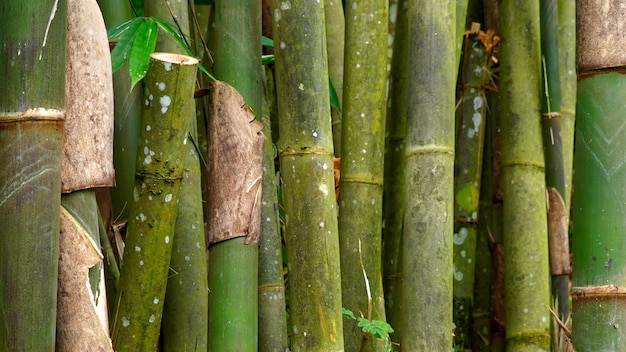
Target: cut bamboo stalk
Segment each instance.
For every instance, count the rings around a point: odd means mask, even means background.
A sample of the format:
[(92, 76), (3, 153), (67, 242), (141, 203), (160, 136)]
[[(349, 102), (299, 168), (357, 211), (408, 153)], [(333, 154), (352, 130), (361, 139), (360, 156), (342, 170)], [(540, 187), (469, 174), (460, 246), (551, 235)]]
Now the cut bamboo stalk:
[(128, 228), (125, 253), (121, 269), (120, 291), (114, 305), (117, 313), (112, 322), (113, 345), (116, 350), (155, 350), (158, 342), (164, 298), (169, 269), (181, 179), (183, 173), (189, 124), (194, 109), (193, 98), (197, 59), (181, 55), (155, 52), (151, 57), (148, 72), (145, 79), (146, 95), (149, 103), (142, 118), (141, 141), (137, 161), (136, 185), (134, 191), (134, 202)]

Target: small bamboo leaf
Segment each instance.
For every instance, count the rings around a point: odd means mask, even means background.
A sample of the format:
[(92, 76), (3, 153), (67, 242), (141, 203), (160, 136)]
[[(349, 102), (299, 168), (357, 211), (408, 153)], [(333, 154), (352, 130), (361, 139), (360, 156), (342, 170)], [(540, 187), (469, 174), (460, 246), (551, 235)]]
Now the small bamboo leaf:
[(353, 312), (343, 307), (342, 308), (342, 314), (348, 318), (350, 319), (357, 320), (358, 320), (356, 316), (355, 316)]
[(272, 53), (271, 55), (263, 55), (262, 58), (262, 65), (266, 65), (275, 62), (275, 57)]
[(272, 48), (274, 48), (274, 43), (272, 39), (264, 36), (262, 36), (262, 46)]
[(331, 106), (339, 111), (341, 111), (340, 103), (339, 100), (338, 95), (330, 79), (329, 80), (330, 100), (330, 104)]
[(127, 21), (123, 22), (119, 24), (107, 31), (107, 36), (109, 41), (114, 41), (114, 40), (122, 37), (130, 28), (136, 29), (136, 26), (140, 24), (143, 19), (135, 17)]
[(135, 19), (125, 22), (117, 26), (124, 25), (125, 29), (116, 31), (117, 27), (108, 32), (108, 39), (109, 41), (120, 38), (118, 42), (111, 53), (112, 68), (112, 72), (119, 70), (128, 59), (133, 45), (138, 28), (143, 23), (143, 19), (135, 18)]
[[(186, 54), (190, 56), (195, 57), (194, 53), (192, 51), (186, 43), (183, 37), (181, 36), (176, 27), (171, 24), (156, 17), (150, 17), (150, 20), (154, 21), (159, 27), (172, 36), (181, 47), (185, 50)], [(201, 71), (213, 80), (216, 80), (214, 76), (201, 64), (198, 64), (198, 69)]]
[(148, 69), (150, 59), (150, 55), (154, 52), (156, 46), (157, 34), (157, 24), (149, 20), (145, 20), (138, 29), (130, 52), (129, 67), (129, 72), (131, 80), (131, 88), (144, 77)]

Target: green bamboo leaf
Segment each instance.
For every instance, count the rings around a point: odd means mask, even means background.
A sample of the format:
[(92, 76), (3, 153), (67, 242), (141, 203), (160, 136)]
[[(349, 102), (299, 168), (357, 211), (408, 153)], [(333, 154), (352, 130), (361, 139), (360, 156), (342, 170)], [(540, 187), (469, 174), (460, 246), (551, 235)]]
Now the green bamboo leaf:
[(341, 112), (341, 108), (339, 98), (337, 93), (332, 82), (329, 77), (330, 102), (330, 106)]
[(355, 316), (353, 312), (343, 307), (342, 308), (342, 314), (348, 318), (350, 319), (357, 320), (358, 320), (356, 316)]
[(153, 53), (156, 45), (157, 35), (157, 23), (147, 20), (142, 23), (138, 29), (130, 52), (129, 65), (129, 72), (131, 79), (131, 88), (144, 77), (148, 69), (151, 54)]
[(272, 48), (274, 48), (274, 43), (272, 39), (264, 36), (262, 36), (262, 46)]
[[(186, 54), (195, 58), (194, 54), (178, 31), (176, 27), (171, 24), (156, 17), (150, 17), (149, 19), (155, 22), (159, 27), (172, 36), (181, 47), (185, 50)], [(198, 64), (198, 69), (201, 71), (213, 80), (216, 80), (214, 76), (201, 64)]]
[(275, 57), (272, 53), (271, 55), (263, 55), (262, 58), (262, 65), (266, 65), (275, 62)]
[(121, 38), (124, 34), (128, 32), (129, 29), (136, 29), (136, 26), (140, 24), (143, 19), (137, 17), (123, 22), (115, 26), (107, 31), (107, 36), (109, 41), (113, 41), (116, 39)]
[(109, 40), (116, 39), (118, 33), (120, 34), (118, 42), (111, 53), (112, 68), (112, 72), (119, 70), (128, 59), (133, 45), (138, 28), (143, 23), (142, 19), (135, 18), (135, 19), (122, 23), (126, 25), (126, 27), (123, 31), (119, 31), (114, 28), (108, 33)]

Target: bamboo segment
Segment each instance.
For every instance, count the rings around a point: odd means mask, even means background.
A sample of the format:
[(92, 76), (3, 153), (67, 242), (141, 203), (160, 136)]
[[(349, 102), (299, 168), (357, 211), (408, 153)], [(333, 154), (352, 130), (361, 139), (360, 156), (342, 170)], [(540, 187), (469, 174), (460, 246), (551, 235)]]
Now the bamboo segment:
[[(243, 207), (233, 212), (238, 218), (237, 226), (245, 226), (231, 229), (223, 221), (221, 230), (209, 219), (209, 318), (209, 351), (258, 351), (258, 245), (260, 230), (261, 194), (262, 188), (263, 138), (259, 122), (250, 123), (261, 111), (262, 88), (261, 83), (261, 2), (253, 0), (239, 1), (216, 1), (210, 25), (210, 49), (215, 60), (214, 75), (235, 89), (225, 90), (225, 84), (213, 85), (211, 109), (213, 113), (222, 99), (232, 110), (211, 115), (207, 135), (210, 151), (221, 152), (230, 145), (235, 149), (212, 161), (208, 171), (209, 202), (222, 202), (226, 204), (208, 207), (208, 217), (214, 219), (216, 215), (221, 216), (230, 211), (224, 205)], [(226, 130), (235, 139), (224, 143)], [(219, 143), (211, 137), (212, 133), (221, 134)], [(231, 239), (216, 244), (218, 236)], [(230, 127), (223, 116), (228, 116), (233, 120)], [(239, 97), (234, 99), (224, 96), (227, 92)], [(225, 186), (242, 187), (230, 190), (221, 189)], [(218, 183), (210, 179), (222, 178), (223, 183)], [(210, 153), (209, 159), (215, 159), (217, 155)], [(213, 209), (220, 209), (220, 213), (215, 214)], [(233, 235), (225, 237), (233, 229)], [(243, 235), (247, 238), (231, 238)], [(238, 124), (240, 131), (234, 133)]]
[(453, 274), (455, 341), (455, 346), (460, 349), (471, 349), (471, 340), (470, 336), (475, 272), (479, 201), (480, 189), (487, 104), (485, 98), (485, 88), (490, 82), (491, 49), (494, 43), (493, 38), (480, 30), (480, 25), (475, 25), (466, 36), (464, 50), (464, 59), (462, 68), (461, 89), (462, 102), (457, 113), (457, 135), (455, 173), (454, 183), (455, 187), (455, 210)]
[(324, 30), (323, 5), (314, 1), (296, 2), (273, 1), (274, 39), (276, 44), (276, 76), (278, 111), (280, 136), (279, 145), (281, 172), (284, 184), (285, 234), (289, 274), (289, 287), (290, 317), (293, 334), (291, 342), (293, 351), (327, 352), (344, 350), (342, 330), (340, 265), (333, 171), (333, 148), (330, 115), (326, 49)]
[[(383, 153), (384, 152), (387, 66), (387, 34), (388, 0), (369, 0), (365, 1), (347, 1), (346, 6), (346, 44), (344, 76), (344, 97), (342, 132), (342, 154), (339, 203), (339, 232), (341, 260), (342, 296), (343, 307), (355, 312), (362, 311), (366, 318), (385, 321), (384, 298), (382, 284), (382, 233), (382, 219)], [(344, 324), (344, 341), (346, 350), (383, 351), (385, 342), (363, 333), (355, 320), (345, 319)], [(364, 270), (368, 281), (364, 281)]]
[(124, 260), (121, 268), (120, 291), (115, 305), (117, 314), (114, 318), (112, 332), (114, 349), (119, 350), (155, 350), (158, 340), (166, 285), (169, 274), (169, 265), (176, 218), (180, 184), (184, 166), (189, 120), (193, 113), (193, 96), (197, 59), (175, 54), (155, 53), (151, 55), (149, 69), (145, 81), (147, 104), (142, 120), (141, 143), (137, 160), (137, 172), (132, 213), (129, 223)]
[(55, 337), (59, 248), (58, 243), (61, 182), (61, 165), (64, 117), (66, 25), (66, 1), (4, 1), (0, 13), (0, 76), (3, 80), (0, 89), (0, 189), (0, 351), (55, 351)]
[(193, 143), (187, 142), (186, 147), (185, 168), (181, 181), (180, 194), (176, 219), (176, 227), (170, 264), (171, 273), (168, 280), (164, 306), (162, 336), (164, 350), (207, 351), (208, 313), (208, 294), (206, 248), (203, 214), (202, 195), (200, 183), (201, 173), (199, 157)]
[(64, 153), (62, 161), (62, 189), (64, 193), (82, 189), (113, 186), (115, 182), (113, 163), (113, 141), (114, 119), (111, 61), (105, 25), (97, 3), (93, 0), (86, 1), (70, 0), (68, 4), (68, 28), (66, 78), (66, 119), (64, 129)]
[(286, 291), (283, 273), (283, 263), (281, 234), (279, 225), (278, 180), (275, 169), (275, 162), (276, 153), (271, 136), (271, 115), (275, 115), (275, 93), (274, 78), (270, 69), (266, 69), (267, 76), (265, 94), (261, 119), (265, 136), (263, 170), (262, 211), (261, 222), (261, 237), (259, 251), (259, 311), (258, 315), (259, 333), (259, 352), (282, 352), (288, 350), (287, 320), (286, 316), (285, 291)]
[[(408, 351), (420, 350), (437, 351), (449, 350), (452, 345), (452, 274), (453, 200), (454, 150), (454, 101), (456, 71), (454, 67), (456, 39), (455, 30), (456, 7), (454, 1), (411, 1), (409, 5), (409, 90), (407, 124), (406, 165), (406, 198), (404, 211), (403, 278), (402, 349)], [(437, 40), (432, 39), (436, 33)]]
[(384, 219), (383, 238), (383, 258), (382, 262), (385, 309), (387, 321), (394, 329), (392, 336), (393, 341), (400, 341), (402, 326), (400, 322), (402, 282), (402, 268), (401, 259), (403, 215), (405, 196), (405, 184), (404, 169), (405, 165), (404, 150), (406, 134), (406, 125), (408, 86), (408, 1), (401, 0), (395, 5), (401, 9), (397, 15), (393, 45), (393, 52), (389, 82), (389, 108), (386, 114), (386, 137), (384, 171), (383, 215)]
[(500, 4), (500, 25), (502, 32), (501, 63), (501, 92), (503, 112), (502, 127), (502, 154), (504, 205), (505, 292), (506, 298), (506, 339), (507, 351), (550, 351), (549, 273), (549, 264), (547, 242), (546, 199), (544, 161), (542, 147), (540, 118), (538, 114), (541, 102), (539, 93), (542, 86), (539, 34), (539, 1), (523, 2), (505, 1)]
[(616, 345), (622, 346), (623, 335), (626, 331), (626, 318), (625, 293), (626, 279), (623, 269), (626, 265), (626, 258), (621, 254), (626, 248), (626, 240), (623, 235), (624, 225), (624, 211), (621, 196), (626, 190), (626, 173), (624, 167), (624, 145), (623, 112), (626, 107), (623, 97), (626, 92), (626, 81), (622, 72), (588, 73), (584, 71), (579, 74), (575, 157), (576, 169), (576, 204), (573, 214), (575, 220), (573, 250), (574, 263), (572, 281), (573, 336), (573, 344), (577, 351), (597, 351), (614, 349)]

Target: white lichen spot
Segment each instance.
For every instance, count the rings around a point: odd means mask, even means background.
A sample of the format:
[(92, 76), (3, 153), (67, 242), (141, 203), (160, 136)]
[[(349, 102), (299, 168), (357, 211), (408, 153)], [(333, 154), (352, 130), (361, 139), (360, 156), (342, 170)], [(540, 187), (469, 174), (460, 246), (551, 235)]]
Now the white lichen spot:
[(128, 327), (130, 324), (130, 320), (128, 318), (124, 317), (122, 317), (122, 326), (124, 327)]
[(286, 43), (283, 41), (281, 41), (279, 45), (281, 47), (279, 48), (284, 50), (286, 47)]
[(162, 114), (165, 114), (167, 112), (168, 108), (171, 103), (171, 99), (169, 96), (165, 95), (159, 99), (159, 101), (161, 105), (161, 110)]
[(286, 10), (290, 10), (291, 9), (291, 5), (290, 1), (282, 1), (280, 5), (280, 9), (284, 11)]
[(325, 162), (322, 166), (323, 169), (326, 170), (328, 169), (328, 166)]
[(156, 316), (153, 314), (152, 314), (149, 319), (149, 323), (154, 323), (155, 319), (156, 321)]
[(357, 5), (356, 1), (352, 3), (352, 8), (354, 11), (357, 7)]
[(165, 241), (166, 244), (169, 244), (170, 240), (169, 236), (166, 236), (164, 241)]
[(453, 236), (453, 240), (454, 244), (459, 245), (463, 244), (468, 234), (468, 232), (467, 228), (461, 228), (457, 234), (456, 232)]
[(143, 222), (148, 219), (147, 218), (143, 213), (142, 214), (141, 212), (138, 216), (139, 220)]
[(362, 118), (366, 117), (365, 116), (365, 113), (361, 113), (360, 116)]
[(157, 87), (160, 91), (164, 91), (166, 87), (166, 84), (163, 82), (157, 82), (156, 85)]
[(155, 297), (154, 296), (153, 303), (154, 304), (158, 304), (160, 302), (159, 298)]
[(154, 198), (151, 196), (152, 195), (148, 196), (148, 200), (150, 200), (150, 201)]
[(145, 106), (149, 106), (149, 100), (147, 99), (145, 99)]
[(376, 202), (377, 201), (373, 198), (372, 198), (370, 203), (372, 204), (370, 205), (374, 205)]
[(171, 193), (166, 195), (164, 200), (166, 201), (164, 202), (170, 202), (172, 199), (172, 195)]
[(546, 323), (547, 321), (547, 317), (543, 316), (542, 318), (541, 316), (541, 321), (542, 323)]
[(267, 217), (266, 220), (267, 222), (271, 222), (271, 218), (269, 217)]
[(462, 258), (466, 258), (466, 251), (464, 250), (463, 249), (460, 253), (460, 254)]
[(190, 257), (189, 256), (185, 256), (185, 261), (190, 261)]
[(313, 134), (312, 132), (313, 137), (317, 137), (318, 136), (317, 132), (313, 130)]
[(144, 265), (144, 261), (142, 260), (140, 260), (139, 265), (142, 266)]
[(134, 247), (134, 248), (136, 252), (140, 252), (141, 251), (141, 247), (137, 246)]
[(144, 164), (148, 165), (149, 164), (151, 163), (152, 159), (151, 160), (151, 155), (149, 155), (145, 157), (144, 160)]
[(474, 110), (476, 110), (480, 109), (483, 105), (483, 100), (481, 96), (476, 96), (473, 100), (473, 104)]
[(327, 196), (329, 192), (328, 190), (328, 186), (324, 183), (322, 183), (321, 185), (320, 183), (319, 190), (326, 196)]
[(293, 332), (297, 334), (298, 332), (298, 327), (294, 325), (293, 328)]
[(133, 198), (136, 203), (139, 199), (139, 193), (136, 187), (135, 189), (134, 187), (133, 192)]
[(361, 151), (364, 155), (365, 153), (366, 155), (367, 151), (366, 149), (362, 149)]
[(145, 131), (150, 131), (151, 130), (151, 126), (149, 125), (147, 125), (145, 129), (147, 130)]
[(528, 308), (524, 308), (523, 311), (524, 313), (528, 313)]
[(197, 248), (201, 248), (200, 243), (199, 242), (195, 242), (197, 243), (195, 244)]
[(171, 63), (167, 62), (164, 62), (164, 67), (166, 71), (170, 71), (171, 69)]
[(454, 268), (453, 271), (453, 275), (455, 280), (460, 281), (462, 281), (464, 276), (462, 272), (456, 270), (456, 268)]
[(323, 222), (322, 220), (319, 224), (320, 229), (321, 228), (324, 228), (325, 224), (324, 220)]
[(301, 82), (298, 87), (299, 90), (304, 91), (304, 86)]
[(279, 22), (281, 18), (281, 13), (280, 9), (276, 8), (274, 11), (274, 20), (277, 22)]
[(360, 68), (360, 64), (358, 62), (355, 66), (356, 68)]

